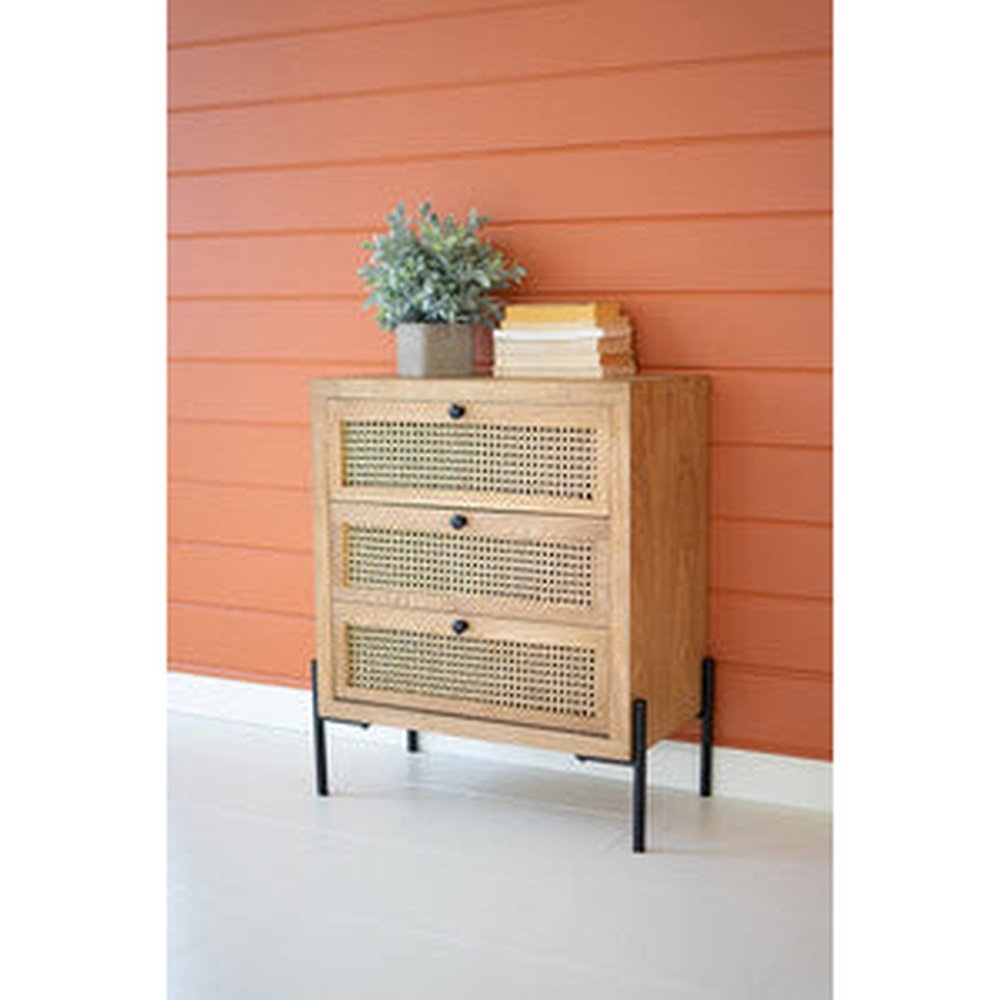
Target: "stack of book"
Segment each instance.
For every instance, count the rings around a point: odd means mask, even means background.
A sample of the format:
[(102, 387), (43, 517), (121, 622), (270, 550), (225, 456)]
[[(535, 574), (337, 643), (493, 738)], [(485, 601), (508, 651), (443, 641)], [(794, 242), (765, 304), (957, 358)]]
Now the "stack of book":
[(591, 378), (634, 374), (635, 368), (631, 325), (618, 303), (604, 302), (579, 303), (514, 304), (506, 306), (504, 322), (494, 333), (494, 377), (572, 377)]

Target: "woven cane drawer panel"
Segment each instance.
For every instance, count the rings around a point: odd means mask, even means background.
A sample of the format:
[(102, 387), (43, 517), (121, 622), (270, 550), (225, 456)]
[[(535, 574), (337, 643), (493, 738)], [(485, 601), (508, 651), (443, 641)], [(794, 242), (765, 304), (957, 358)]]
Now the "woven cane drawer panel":
[(536, 625), (526, 631), (524, 623), (505, 623), (494, 619), (485, 627), (483, 619), (469, 618), (467, 633), (459, 635), (451, 630), (452, 617), (389, 617), (373, 608), (349, 610), (340, 622), (341, 668), (338, 672), (344, 694), (353, 699), (444, 711), (454, 714), (535, 722), (558, 728), (594, 730), (605, 724), (606, 637), (599, 630), (565, 629)]
[(541, 603), (591, 607), (593, 603), (593, 549), (588, 543), (556, 542), (449, 535), (445, 533), (377, 528), (347, 527), (346, 583), (355, 586), (395, 589), (440, 591), (461, 594), (513, 598)]
[(389, 601), (410, 606), (451, 607), (453, 595), (474, 600), (466, 606), (498, 614), (555, 615), (561, 619), (589, 623), (605, 619), (607, 610), (608, 527), (603, 520), (518, 514), (377, 508), (358, 505), (333, 509), (333, 539), (336, 588), (344, 588), (344, 597)]
[(333, 490), (360, 497), (367, 495), (394, 495), (406, 502), (425, 494), (499, 499), (503, 505), (552, 506), (583, 510), (604, 510), (606, 493), (607, 416), (600, 408), (470, 406), (460, 419), (449, 419), (445, 404), (363, 404), (347, 401), (334, 408), (339, 422), (335, 437), (339, 454), (332, 475)]
[(597, 431), (591, 428), (549, 428), (518, 425), (499, 427), (480, 424), (451, 425), (409, 422), (369, 421), (344, 422), (344, 485), (501, 493), (593, 500), (597, 481)]

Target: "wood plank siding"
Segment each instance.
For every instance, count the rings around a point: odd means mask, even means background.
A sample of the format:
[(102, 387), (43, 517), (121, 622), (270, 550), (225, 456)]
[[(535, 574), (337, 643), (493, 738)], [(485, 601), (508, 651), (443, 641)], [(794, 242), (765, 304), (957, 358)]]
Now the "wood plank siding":
[(362, 5), (303, 0), (170, 0), (169, 505), (170, 667), (210, 675), (305, 687), (313, 640), (308, 387), (311, 377), (387, 373), (393, 366), (393, 342), (362, 308), (360, 244), (395, 203), (433, 197), (439, 208), (461, 212), (474, 205), (492, 217), (491, 236), (531, 270), (519, 298), (618, 298), (634, 319), (641, 370), (700, 370), (712, 375), (710, 644), (719, 661), (719, 740), (728, 746), (818, 758), (831, 756), (831, 26), (828, 0), (367, 0)]

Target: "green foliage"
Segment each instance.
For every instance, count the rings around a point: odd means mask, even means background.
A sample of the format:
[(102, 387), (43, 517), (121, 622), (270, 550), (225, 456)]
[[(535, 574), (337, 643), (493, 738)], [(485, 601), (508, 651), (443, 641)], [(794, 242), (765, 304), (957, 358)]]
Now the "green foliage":
[(389, 231), (361, 244), (371, 252), (370, 261), (358, 271), (371, 293), (365, 305), (376, 307), (378, 323), (385, 329), (393, 329), (403, 323), (469, 323), (490, 327), (497, 325), (502, 317), (502, 304), (491, 295), (521, 282), (526, 273), (523, 268), (507, 260), (498, 249), (478, 236), (488, 219), (473, 208), (464, 223), (449, 215), (442, 220), (433, 210), (429, 201), (420, 205), (417, 218), (407, 219), (402, 202), (387, 218)]

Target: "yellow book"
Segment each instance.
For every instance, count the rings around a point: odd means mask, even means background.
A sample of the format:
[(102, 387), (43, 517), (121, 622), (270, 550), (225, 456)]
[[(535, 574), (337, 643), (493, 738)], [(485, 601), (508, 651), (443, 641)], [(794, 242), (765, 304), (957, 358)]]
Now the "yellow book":
[(571, 323), (593, 323), (599, 325), (612, 323), (619, 320), (621, 315), (620, 304), (616, 302), (586, 302), (584, 303), (546, 303), (512, 304), (506, 306), (505, 311), (504, 325), (522, 324)]

